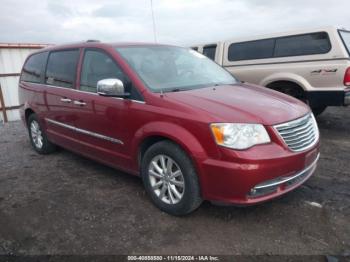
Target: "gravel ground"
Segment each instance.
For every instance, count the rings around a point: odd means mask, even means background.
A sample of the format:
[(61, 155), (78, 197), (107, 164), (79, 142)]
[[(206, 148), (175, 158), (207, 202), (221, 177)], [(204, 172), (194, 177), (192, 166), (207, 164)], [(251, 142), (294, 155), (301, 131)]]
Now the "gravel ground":
[(167, 215), (153, 206), (145, 193), (140, 179), (99, 164), (65, 150), (46, 156), (37, 155), (31, 148), (21, 121), (0, 126), (0, 254), (174, 254), (284, 254), (288, 255), (317, 254), (350, 255), (350, 108), (329, 108), (318, 120), (322, 137), (321, 158), (315, 175), (297, 190), (283, 197), (259, 206), (241, 208), (235, 207), (218, 207), (206, 202), (193, 214), (180, 218)]

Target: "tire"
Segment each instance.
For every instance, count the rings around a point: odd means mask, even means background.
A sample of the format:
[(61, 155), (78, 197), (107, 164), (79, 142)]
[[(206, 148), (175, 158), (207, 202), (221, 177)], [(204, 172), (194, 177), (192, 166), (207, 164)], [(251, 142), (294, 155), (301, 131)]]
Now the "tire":
[(272, 89), (288, 95), (298, 99), (305, 103), (307, 103), (307, 99), (304, 91), (300, 86), (291, 82), (282, 81), (278, 82), (275, 82), (271, 84), (270, 83), (267, 87)]
[[(199, 207), (202, 202), (197, 174), (191, 160), (187, 154), (183, 151), (181, 147), (176, 144), (169, 141), (161, 141), (151, 146), (145, 153), (142, 159), (141, 168), (141, 172), (142, 178), (146, 191), (156, 206), (163, 211), (176, 216), (182, 216), (190, 213)], [(157, 169), (154, 164), (155, 164), (164, 171), (161, 172)], [(163, 160), (164, 165), (162, 165), (162, 156)]]
[(28, 117), (27, 124), (30, 142), (35, 151), (39, 153), (40, 154), (48, 154), (53, 152), (56, 150), (56, 146), (49, 141), (44, 131), (36, 114), (33, 113)]
[(313, 107), (312, 110), (314, 115), (317, 116), (321, 114), (326, 110), (327, 106), (321, 106), (317, 107)]

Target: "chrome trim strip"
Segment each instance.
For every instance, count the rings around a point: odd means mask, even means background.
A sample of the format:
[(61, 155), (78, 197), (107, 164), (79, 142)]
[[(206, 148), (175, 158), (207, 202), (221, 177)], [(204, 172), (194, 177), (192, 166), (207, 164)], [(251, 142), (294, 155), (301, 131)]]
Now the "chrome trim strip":
[(121, 140), (106, 136), (102, 135), (103, 134), (96, 133), (86, 130), (82, 129), (69, 125), (56, 121), (51, 119), (45, 118), (46, 121), (53, 124), (69, 129), (75, 131), (75, 132), (91, 136), (97, 138), (101, 139), (114, 143), (123, 145), (124, 144)]
[(313, 162), (312, 164), (311, 164), (306, 168), (295, 175), (276, 182), (268, 183), (269, 184), (259, 186), (259, 185), (256, 186), (252, 189), (262, 189), (264, 188), (276, 186), (282, 184), (299, 177), (303, 175), (311, 169), (317, 166), (316, 165), (316, 164), (319, 159), (320, 155), (320, 153), (319, 153), (316, 158)]
[(273, 127), (278, 128), (289, 128), (295, 126), (299, 123), (304, 121), (307, 122), (306, 120), (310, 117), (310, 113), (302, 117), (296, 119), (289, 122), (278, 124)]

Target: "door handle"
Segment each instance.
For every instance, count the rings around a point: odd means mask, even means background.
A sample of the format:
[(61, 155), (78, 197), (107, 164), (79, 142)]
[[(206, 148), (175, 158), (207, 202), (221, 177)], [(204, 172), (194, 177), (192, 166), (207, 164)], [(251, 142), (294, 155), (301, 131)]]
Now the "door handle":
[(66, 103), (70, 103), (72, 100), (68, 98), (61, 98), (60, 101)]
[(85, 102), (76, 100), (73, 102), (75, 104), (73, 105), (84, 106), (87, 104)]

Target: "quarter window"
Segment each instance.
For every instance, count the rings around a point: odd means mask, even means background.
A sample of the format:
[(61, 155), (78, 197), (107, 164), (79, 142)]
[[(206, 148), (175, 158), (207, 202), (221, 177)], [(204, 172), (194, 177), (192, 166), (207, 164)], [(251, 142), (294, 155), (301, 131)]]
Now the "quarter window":
[(47, 56), (47, 52), (43, 52), (41, 53), (35, 54), (31, 56), (30, 57), (25, 64), (22, 71), (21, 77), (21, 81), (23, 81), (35, 83), (40, 83), (43, 76), (44, 67), (46, 62)]
[(45, 80), (46, 84), (51, 85), (67, 88), (73, 88), (74, 86), (76, 75), (76, 71), (79, 55), (79, 50), (68, 50), (64, 51), (55, 51), (50, 53), (47, 66)]
[(216, 50), (217, 45), (207, 45), (209, 46), (204, 46), (203, 49), (203, 54), (209, 58), (213, 60), (215, 60), (215, 56)]

